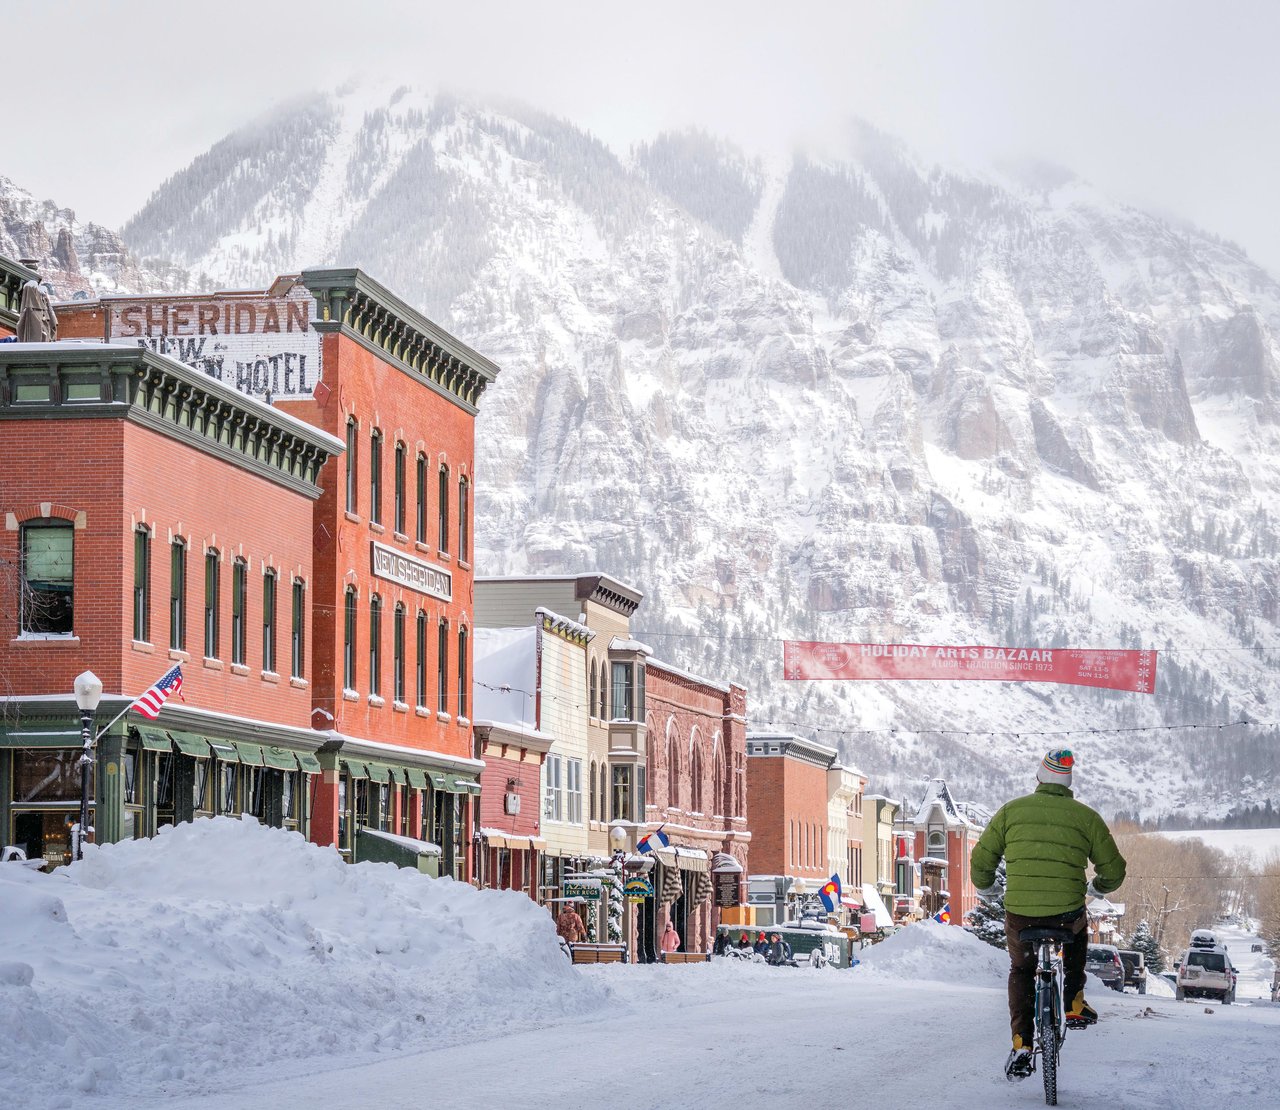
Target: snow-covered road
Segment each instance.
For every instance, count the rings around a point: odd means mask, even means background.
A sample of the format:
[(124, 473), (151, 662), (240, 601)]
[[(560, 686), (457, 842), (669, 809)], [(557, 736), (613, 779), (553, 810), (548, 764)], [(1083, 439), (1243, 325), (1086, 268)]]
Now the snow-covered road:
[[(724, 959), (706, 965), (570, 967), (557, 948), (549, 916), (521, 895), (486, 891), (381, 865), (349, 865), (293, 835), (219, 818), (88, 853), (86, 860), (49, 876), (0, 864), (0, 1106), (20, 1109), (355, 1110), (392, 1107), (721, 1108), (870, 1105), (904, 1108), (1042, 1106), (1039, 1077), (1011, 1085), (1001, 1075), (1008, 1039), (1004, 983), (1007, 957), (957, 927), (914, 925), (871, 949), (853, 970), (780, 969)], [(1280, 1106), (1280, 1007), (1255, 999), (1268, 965), (1240, 929), (1222, 931), (1241, 972), (1240, 1004), (1177, 1003), (1157, 986), (1146, 997), (1089, 987), (1102, 1022), (1067, 1038), (1059, 1087), (1061, 1106), (1179, 1108)]]

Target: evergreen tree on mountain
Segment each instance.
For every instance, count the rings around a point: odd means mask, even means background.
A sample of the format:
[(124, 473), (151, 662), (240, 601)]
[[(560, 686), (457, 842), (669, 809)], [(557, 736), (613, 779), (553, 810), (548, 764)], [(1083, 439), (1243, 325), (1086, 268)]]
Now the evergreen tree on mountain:
[(1165, 965), (1164, 956), (1158, 943), (1151, 931), (1147, 920), (1143, 919), (1139, 923), (1130, 939), (1129, 946), (1132, 950), (1137, 951), (1143, 954), (1146, 968), (1149, 974), (1157, 975), (1163, 970)]
[(981, 898), (967, 916), (967, 927), (980, 939), (993, 946), (1003, 950), (1007, 948), (1005, 921), (1006, 912), (1004, 902), (1007, 881), (1003, 862), (998, 868), (995, 875), (996, 891), (989, 898)]

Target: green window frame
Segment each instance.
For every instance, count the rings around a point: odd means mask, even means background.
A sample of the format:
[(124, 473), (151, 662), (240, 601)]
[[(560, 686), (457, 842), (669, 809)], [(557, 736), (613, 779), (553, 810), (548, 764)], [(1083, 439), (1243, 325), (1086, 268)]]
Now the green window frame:
[(149, 643), (150, 594), (149, 586), (150, 568), (150, 551), (151, 531), (146, 525), (140, 525), (135, 529), (134, 536), (133, 632), (133, 641)]
[(58, 519), (41, 519), (24, 523), (21, 529), (21, 575), (20, 632), (41, 635), (69, 635), (73, 633), (74, 617), (74, 527), (70, 521)]
[(219, 658), (220, 641), (220, 581), (219, 552), (211, 547), (205, 554), (205, 594), (204, 617), (204, 656), (211, 659)]
[(171, 650), (184, 651), (186, 643), (186, 580), (187, 546), (186, 541), (180, 537), (176, 537), (171, 541), (170, 624), (170, 641), (169, 645)]
[(247, 591), (247, 561), (238, 557), (233, 563), (232, 602), (232, 652), (231, 661), (233, 665), (245, 665), (245, 647), (246, 631), (245, 627)]

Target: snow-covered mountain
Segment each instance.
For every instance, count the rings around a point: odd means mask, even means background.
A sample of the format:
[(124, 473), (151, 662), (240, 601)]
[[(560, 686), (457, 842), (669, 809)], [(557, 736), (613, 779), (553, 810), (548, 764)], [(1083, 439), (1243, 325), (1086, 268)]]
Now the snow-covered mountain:
[(7, 178), (0, 175), (0, 254), (13, 259), (33, 259), (42, 279), (50, 283), (59, 297), (70, 300), (78, 295), (143, 292), (182, 288), (187, 282), (186, 276), (165, 263), (146, 269), (129, 253), (118, 233), (97, 224), (80, 222), (72, 210), (59, 207), (51, 201), (40, 201)]
[[(753, 724), (810, 733), (840, 746), (882, 792), (918, 799), (921, 778), (941, 773), (959, 795), (993, 803), (1029, 783), (1036, 753), (1066, 743), (1081, 753), (1081, 796), (1109, 812), (1222, 811), (1280, 795), (1280, 678), (1279, 429), (1280, 285), (1232, 244), (1109, 200), (1063, 170), (1036, 165), (982, 178), (920, 164), (897, 140), (854, 122), (843, 146), (772, 163), (751, 160), (706, 134), (661, 135), (623, 159), (576, 126), (516, 105), (480, 105), (402, 88), (385, 93), (351, 90), (298, 103), (229, 136), (164, 184), (123, 232), (134, 251), (182, 266), (205, 286), (255, 286), (308, 265), (360, 265), (504, 368), (480, 406), (477, 535), (482, 573), (604, 569), (645, 591), (636, 632), (680, 667), (746, 682)], [(783, 638), (884, 642), (1160, 649), (1157, 696), (999, 683), (795, 684), (780, 679)]]

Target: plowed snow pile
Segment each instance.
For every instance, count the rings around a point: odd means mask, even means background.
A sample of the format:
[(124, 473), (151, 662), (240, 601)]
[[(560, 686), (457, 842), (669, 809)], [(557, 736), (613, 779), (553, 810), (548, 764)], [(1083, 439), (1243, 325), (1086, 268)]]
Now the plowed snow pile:
[(279, 1061), (304, 1071), (306, 1058), (335, 1053), (405, 1051), (458, 1042), (587, 1012), (604, 1002), (603, 987), (573, 970), (559, 950), (551, 917), (519, 892), (479, 891), (450, 879), (432, 879), (386, 864), (343, 864), (336, 852), (306, 843), (301, 836), (239, 820), (216, 818), (164, 829), (157, 838), (87, 849), (85, 860), (47, 875), (13, 864), (0, 864), (0, 1073), (7, 1107), (71, 1106), (76, 1092), (177, 1091), (204, 1088), (221, 1073)]
[(956, 984), (991, 986), (1004, 981), (1008, 973), (1008, 957), (1004, 952), (987, 944), (965, 930), (929, 920), (901, 929), (883, 941), (858, 953), (861, 963), (857, 970), (869, 970), (895, 978), (911, 980), (933, 980)]

